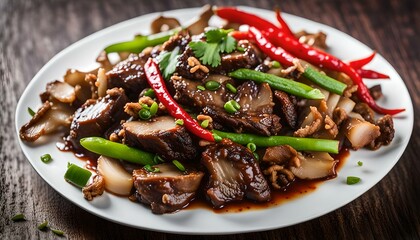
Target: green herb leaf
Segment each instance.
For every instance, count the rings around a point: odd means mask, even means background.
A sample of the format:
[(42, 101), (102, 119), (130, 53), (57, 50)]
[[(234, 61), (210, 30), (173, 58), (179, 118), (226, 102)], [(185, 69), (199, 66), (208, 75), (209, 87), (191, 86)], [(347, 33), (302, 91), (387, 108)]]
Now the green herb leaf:
[(220, 53), (230, 53), (236, 49), (236, 40), (232, 37), (227, 34), (232, 30), (216, 29), (212, 29), (205, 33), (206, 38), (206, 42), (199, 41), (195, 42), (190, 42), (189, 45), (193, 51), (196, 57), (200, 59), (203, 64), (207, 65), (211, 65), (212, 67), (216, 67), (221, 64), (221, 60)]
[(146, 171), (154, 173), (160, 172), (160, 169), (157, 167), (155, 167), (150, 165), (146, 165), (143, 167)]
[(172, 161), (172, 162), (180, 171), (185, 172), (186, 169), (185, 168), (179, 161), (175, 160)]
[(177, 47), (172, 51), (170, 52), (165, 52), (161, 54), (158, 56), (159, 66), (165, 79), (167, 79), (175, 72), (178, 59), (179, 55), (180, 57), (179, 50), (181, 48)]
[(33, 117), (36, 113), (29, 107), (27, 109), (29, 114)]
[(357, 162), (358, 166), (363, 166), (363, 162), (359, 161)]

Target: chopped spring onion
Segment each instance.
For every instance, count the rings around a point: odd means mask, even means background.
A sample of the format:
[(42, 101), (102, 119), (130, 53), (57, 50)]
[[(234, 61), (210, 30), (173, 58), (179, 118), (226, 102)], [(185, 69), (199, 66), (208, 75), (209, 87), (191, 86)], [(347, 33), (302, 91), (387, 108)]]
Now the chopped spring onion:
[(173, 160), (172, 162), (180, 171), (184, 172), (186, 170), (184, 166), (177, 160)]
[(33, 117), (36, 113), (29, 107), (27, 109), (29, 114)]
[(357, 162), (358, 166), (363, 166), (363, 162), (359, 161)]
[(63, 236), (64, 234), (64, 232), (60, 230), (56, 229), (51, 229), (51, 231), (55, 234), (59, 236)]
[(200, 127), (207, 128), (209, 124), (209, 120), (207, 119), (205, 120), (203, 120), (200, 125), (202, 126)]
[(256, 160), (259, 161), (259, 155), (255, 152), (253, 152), (253, 154)]
[(220, 88), (220, 83), (212, 80), (211, 81), (207, 81), (205, 84), (206, 89), (213, 91), (214, 91)]
[(160, 172), (160, 169), (158, 167), (154, 167), (150, 165), (146, 165), (143, 167), (146, 171), (155, 173)]
[(206, 90), (207, 89), (203, 86), (199, 85), (198, 87), (197, 85), (197, 89), (201, 90), (202, 91)]
[(348, 176), (347, 179), (346, 183), (349, 185), (352, 185), (357, 183), (360, 182), (361, 179), (358, 177), (352, 176)]
[(144, 96), (149, 96), (147, 97), (154, 98), (155, 97), (155, 93), (153, 89), (149, 88), (149, 89), (145, 91)]
[(47, 227), (48, 223), (47, 219), (46, 221), (45, 219), (44, 222), (43, 222), (36, 227), (40, 230), (43, 230)]
[(236, 112), (240, 109), (240, 105), (235, 101), (233, 100), (229, 100), (231, 101), (226, 102), (224, 106), (224, 108), (228, 113), (232, 114)]
[(81, 188), (83, 188), (87, 183), (92, 174), (89, 170), (82, 168), (74, 164), (70, 164), (64, 176), (65, 180)]
[(153, 159), (153, 162), (156, 164), (163, 163), (164, 161), (160, 156), (156, 154)]
[(142, 108), (138, 113), (139, 117), (144, 120), (147, 120), (151, 118), (151, 116), (152, 116), (150, 111), (145, 108)]
[(257, 147), (256, 146), (254, 143), (248, 143), (247, 146), (247, 148), (251, 150), (253, 152), (255, 152)]
[(281, 66), (281, 64), (277, 61), (272, 61), (271, 64), (273, 68), (280, 68)]
[(52, 159), (52, 158), (50, 154), (45, 154), (40, 157), (41, 161), (45, 163), (49, 163)]
[(232, 84), (228, 83), (227, 82), (226, 87), (227, 89), (233, 93), (237, 93), (237, 90)]
[(24, 214), (17, 214), (10, 219), (15, 222), (17, 221), (21, 221), (26, 220)]
[(180, 125), (182, 126), (184, 123), (185, 122), (181, 119), (177, 119), (175, 122), (175, 124)]
[(149, 111), (150, 111), (151, 116), (153, 116), (157, 113), (158, 109), (159, 106), (158, 106), (157, 102), (153, 102), (153, 103), (150, 107)]

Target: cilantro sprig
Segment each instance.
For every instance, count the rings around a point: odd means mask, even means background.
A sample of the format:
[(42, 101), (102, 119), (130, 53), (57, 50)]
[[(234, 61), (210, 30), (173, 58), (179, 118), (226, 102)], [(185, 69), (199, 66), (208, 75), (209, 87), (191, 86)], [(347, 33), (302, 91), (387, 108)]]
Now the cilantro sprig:
[(232, 37), (227, 34), (233, 30), (217, 29), (211, 29), (205, 33), (206, 40), (205, 42), (201, 41), (194, 42), (190, 42), (189, 45), (193, 51), (195, 56), (198, 57), (203, 64), (210, 65), (213, 67), (218, 67), (221, 63), (221, 58), (220, 53), (230, 53), (236, 49), (236, 40)]
[(175, 72), (177, 63), (178, 61), (178, 57), (181, 55), (179, 54), (180, 48), (178, 47), (176, 47), (173, 51), (169, 52), (164, 52), (162, 53), (158, 56), (159, 66), (165, 79), (167, 79)]

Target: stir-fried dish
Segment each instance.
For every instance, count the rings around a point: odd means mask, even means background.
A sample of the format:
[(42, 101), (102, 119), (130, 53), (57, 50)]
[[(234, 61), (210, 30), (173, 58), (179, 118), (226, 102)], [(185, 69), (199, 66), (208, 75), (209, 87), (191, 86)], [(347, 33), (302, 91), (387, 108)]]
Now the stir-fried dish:
[[(41, 136), (60, 131), (65, 135), (59, 146), (61, 150), (71, 150), (78, 156), (88, 157), (91, 161), (87, 169), (70, 163), (65, 176), (66, 180), (81, 188), (85, 199), (91, 200), (106, 190), (150, 206), (153, 213), (161, 214), (181, 210), (197, 197), (204, 198), (213, 208), (222, 208), (230, 203), (247, 199), (256, 202), (268, 202), (274, 192), (292, 188), (296, 179), (304, 180), (319, 179), (327, 180), (336, 177), (337, 154), (344, 149), (377, 149), (390, 143), (394, 137), (393, 116), (405, 109), (384, 109), (374, 102), (383, 96), (379, 85), (368, 88), (361, 79), (389, 78), (384, 74), (363, 67), (374, 58), (375, 53), (363, 59), (345, 62), (329, 54), (324, 33), (293, 32), (276, 10), (277, 23), (273, 23), (247, 12), (232, 7), (206, 8), (191, 24), (181, 26), (177, 19), (160, 17), (151, 23), (152, 35), (137, 35), (132, 41), (117, 43), (106, 47), (97, 59), (100, 67), (89, 72), (68, 70), (63, 81), (54, 81), (47, 84), (45, 92), (40, 95), (43, 104), (33, 115), (32, 119), (20, 129), (20, 137), (27, 142), (37, 141)], [(207, 26), (213, 14), (228, 21), (222, 26)], [(108, 60), (111, 54), (118, 55), (119, 60), (115, 62)]]

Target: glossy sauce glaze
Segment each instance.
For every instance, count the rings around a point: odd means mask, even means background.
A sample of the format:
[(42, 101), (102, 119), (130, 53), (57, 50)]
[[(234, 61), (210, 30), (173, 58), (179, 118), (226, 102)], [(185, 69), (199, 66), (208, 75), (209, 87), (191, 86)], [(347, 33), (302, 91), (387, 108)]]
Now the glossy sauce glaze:
[[(271, 190), (271, 200), (267, 202), (254, 202), (246, 199), (241, 201), (230, 203), (219, 209), (214, 209), (204, 197), (204, 194), (198, 194), (199, 196), (190, 203), (185, 209), (189, 210), (194, 209), (209, 209), (216, 213), (237, 213), (250, 210), (266, 209), (266, 208), (278, 206), (287, 201), (295, 199), (304, 195), (315, 191), (319, 185), (326, 181), (335, 178), (337, 174), (344, 165), (349, 155), (349, 149), (343, 148), (338, 155), (333, 155), (334, 159), (338, 161), (335, 167), (335, 175), (332, 176), (326, 179), (304, 180), (297, 179), (290, 184), (285, 190)], [(63, 142), (65, 143), (59, 142), (56, 144), (57, 148), (62, 151), (72, 151), (76, 157), (86, 162), (85, 167), (91, 171), (96, 172), (97, 163), (96, 158), (88, 153), (86, 154), (74, 152), (71, 144), (67, 141)]]

